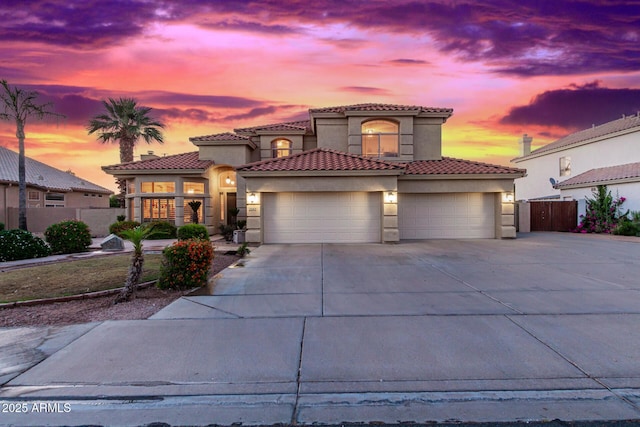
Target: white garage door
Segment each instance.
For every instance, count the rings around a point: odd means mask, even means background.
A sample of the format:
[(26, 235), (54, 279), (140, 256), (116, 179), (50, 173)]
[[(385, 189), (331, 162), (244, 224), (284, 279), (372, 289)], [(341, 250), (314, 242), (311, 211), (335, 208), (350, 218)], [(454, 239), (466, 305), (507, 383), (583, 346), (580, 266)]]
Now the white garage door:
[(495, 238), (495, 228), (494, 217), (495, 213), (494, 196), (490, 193), (460, 193), (438, 194), (406, 194), (399, 194), (398, 200), (399, 229), (400, 239), (439, 239), (454, 238), (458, 239), (471, 238)]
[(263, 193), (264, 241), (268, 243), (357, 243), (381, 241), (381, 224), (380, 220), (381, 198), (380, 193), (353, 192), (343, 192), (329, 193), (322, 192), (318, 193)]

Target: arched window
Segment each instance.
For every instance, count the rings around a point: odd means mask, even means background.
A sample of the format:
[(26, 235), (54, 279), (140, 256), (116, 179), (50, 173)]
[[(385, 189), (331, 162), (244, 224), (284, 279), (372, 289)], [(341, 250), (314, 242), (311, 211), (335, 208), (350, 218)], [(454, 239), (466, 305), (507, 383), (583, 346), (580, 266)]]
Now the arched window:
[(275, 140), (271, 144), (272, 154), (272, 158), (276, 158), (283, 157), (287, 156), (291, 154), (292, 147), (292, 143), (289, 139), (280, 138)]
[(388, 120), (371, 120), (363, 123), (361, 128), (362, 136), (362, 152), (364, 156), (377, 157), (377, 158), (398, 157), (399, 149), (399, 125), (395, 122)]

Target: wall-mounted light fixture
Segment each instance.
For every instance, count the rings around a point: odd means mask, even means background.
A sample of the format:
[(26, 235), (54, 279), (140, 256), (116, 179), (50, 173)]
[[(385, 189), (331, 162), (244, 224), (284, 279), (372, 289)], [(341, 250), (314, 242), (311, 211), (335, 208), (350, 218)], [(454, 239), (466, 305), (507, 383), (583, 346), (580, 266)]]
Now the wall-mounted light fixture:
[(247, 195), (247, 203), (250, 204), (257, 204), (258, 202), (258, 196), (256, 195), (257, 194), (253, 192)]
[(232, 181), (229, 174), (228, 176), (227, 174), (226, 180), (225, 178), (225, 183), (228, 185), (230, 185)]
[(392, 191), (388, 191), (384, 193), (384, 197), (385, 203), (396, 203), (397, 201), (397, 193)]
[(512, 192), (503, 192), (502, 195), (502, 202), (505, 203), (513, 203), (514, 201), (514, 193)]

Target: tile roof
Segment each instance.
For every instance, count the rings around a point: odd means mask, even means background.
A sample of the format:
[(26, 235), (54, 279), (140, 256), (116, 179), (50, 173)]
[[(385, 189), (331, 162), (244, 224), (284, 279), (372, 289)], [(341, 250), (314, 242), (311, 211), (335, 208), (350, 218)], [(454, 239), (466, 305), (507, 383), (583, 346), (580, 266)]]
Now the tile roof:
[(316, 148), (311, 150), (289, 156), (252, 163), (238, 167), (236, 170), (256, 172), (267, 171), (344, 171), (401, 170), (405, 167), (401, 164), (363, 157), (358, 155), (350, 154), (331, 149), (321, 148)]
[(180, 154), (172, 155), (150, 159), (112, 165), (102, 167), (106, 172), (113, 171), (122, 171), (159, 170), (204, 170), (216, 163), (213, 161), (199, 159), (199, 151)]
[(636, 179), (640, 181), (640, 162), (633, 163), (601, 168), (593, 169), (566, 180), (557, 184), (555, 187), (559, 189), (572, 186), (577, 186), (583, 184), (590, 184), (603, 183), (609, 181), (613, 181), (638, 178)]
[(198, 136), (189, 138), (190, 141), (246, 141), (251, 139), (249, 137), (229, 132), (225, 132), (223, 133), (210, 135)]
[(424, 160), (414, 161), (406, 164), (406, 175), (442, 175), (465, 174), (524, 174), (526, 170), (491, 164), (446, 157), (444, 157), (440, 160)]
[(323, 108), (309, 109), (310, 113), (343, 113), (347, 111), (416, 111), (425, 112), (446, 113), (451, 114), (454, 110), (450, 108), (439, 108), (419, 106), (371, 103), (366, 103), (362, 104), (356, 104), (352, 105), (329, 107)]
[(304, 120), (302, 121), (287, 122), (281, 123), (271, 124), (255, 126), (256, 127), (239, 128), (235, 129), (235, 132), (242, 133), (254, 133), (258, 131), (303, 131), (307, 132), (311, 130), (311, 124), (310, 120)]
[(375, 159), (324, 148), (316, 148), (302, 153), (280, 158), (266, 160), (237, 167), (237, 171), (265, 172), (280, 171), (361, 171), (384, 170), (398, 170), (407, 175), (443, 175), (466, 174), (524, 174), (525, 170), (446, 157), (439, 160), (416, 161), (407, 163), (392, 162)]
[[(46, 189), (66, 192), (75, 190), (82, 191), (90, 191), (105, 194), (113, 194), (112, 191), (83, 179), (82, 178), (55, 168), (30, 158), (26, 156), (25, 161), (25, 177), (28, 185)], [(0, 181), (18, 183), (18, 153), (0, 146)]]
[(529, 155), (520, 158), (524, 158), (556, 149), (597, 138), (625, 130), (636, 128), (640, 131), (640, 112), (639, 114), (625, 117), (574, 133), (564, 137), (551, 143), (532, 151)]

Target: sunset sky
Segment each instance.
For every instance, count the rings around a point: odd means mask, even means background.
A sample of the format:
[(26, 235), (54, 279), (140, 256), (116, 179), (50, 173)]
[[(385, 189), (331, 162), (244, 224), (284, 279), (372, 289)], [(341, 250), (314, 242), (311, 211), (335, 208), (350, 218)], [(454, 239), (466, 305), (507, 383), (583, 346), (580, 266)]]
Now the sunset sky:
[[(99, 166), (119, 163), (119, 152), (116, 144), (102, 145), (85, 130), (90, 117), (102, 111), (101, 100), (111, 97), (135, 97), (141, 105), (152, 107), (152, 115), (167, 125), (164, 145), (140, 143), (135, 156), (150, 150), (163, 155), (197, 150), (187, 138), (256, 125), (306, 119), (310, 108), (372, 102), (454, 108), (454, 114), (443, 127), (443, 155), (506, 165), (518, 154), (517, 139), (525, 132), (534, 137), (534, 149), (574, 131), (640, 111), (640, 0), (532, 1), (480, 1), (340, 0), (186, 1), (5, 0), (0, 3), (0, 78), (20, 87), (37, 91), (41, 102), (53, 102), (56, 111), (67, 116), (64, 121), (27, 122), (26, 154), (33, 158), (115, 190), (112, 177), (103, 173)], [(0, 121), (0, 145), (18, 151), (14, 125)]]

